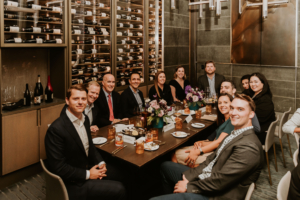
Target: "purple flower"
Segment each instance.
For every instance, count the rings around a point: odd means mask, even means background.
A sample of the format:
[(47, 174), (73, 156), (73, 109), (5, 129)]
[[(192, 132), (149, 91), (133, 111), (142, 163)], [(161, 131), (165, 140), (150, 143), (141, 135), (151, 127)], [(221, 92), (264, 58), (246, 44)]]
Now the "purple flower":
[(190, 90), (191, 89), (193, 88), (189, 85), (188, 84), (185, 88), (185, 94), (188, 94)]

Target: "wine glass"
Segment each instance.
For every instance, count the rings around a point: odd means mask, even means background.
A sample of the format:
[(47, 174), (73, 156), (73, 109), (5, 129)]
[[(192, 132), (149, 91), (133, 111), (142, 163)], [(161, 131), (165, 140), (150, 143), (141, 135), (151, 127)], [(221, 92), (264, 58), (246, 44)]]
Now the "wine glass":
[(175, 106), (175, 111), (174, 115), (178, 118), (180, 115), (181, 117), (181, 111), (180, 113), (181, 107), (181, 105), (177, 104)]
[(210, 87), (206, 87), (204, 92), (205, 94), (205, 98), (208, 99), (210, 95)]

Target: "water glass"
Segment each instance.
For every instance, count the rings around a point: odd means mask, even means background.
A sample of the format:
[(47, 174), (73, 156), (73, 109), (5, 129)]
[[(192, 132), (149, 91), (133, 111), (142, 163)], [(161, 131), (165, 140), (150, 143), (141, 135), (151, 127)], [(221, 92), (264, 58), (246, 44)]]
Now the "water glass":
[(195, 113), (195, 118), (197, 119), (201, 119), (202, 113), (203, 112), (199, 109), (200, 110), (196, 110)]
[(122, 146), (124, 142), (123, 139), (123, 134), (121, 133), (117, 133), (115, 136), (115, 146)]
[(143, 154), (144, 152), (144, 141), (142, 140), (137, 140), (136, 143), (136, 153), (139, 154)]
[(182, 119), (178, 118), (176, 118), (175, 121), (176, 122), (175, 127), (177, 129), (182, 129), (183, 128), (183, 124)]
[(146, 136), (146, 143), (153, 142), (153, 133), (152, 135), (151, 131), (147, 131)]
[(153, 136), (153, 140), (158, 140), (158, 129), (157, 128), (153, 128), (152, 127), (151, 132)]

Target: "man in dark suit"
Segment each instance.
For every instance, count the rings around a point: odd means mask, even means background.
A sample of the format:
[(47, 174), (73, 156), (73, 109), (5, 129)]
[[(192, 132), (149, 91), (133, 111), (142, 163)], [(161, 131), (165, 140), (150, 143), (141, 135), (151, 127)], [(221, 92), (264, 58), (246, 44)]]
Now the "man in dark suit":
[(87, 94), (84, 86), (80, 85), (74, 85), (68, 89), (66, 100), (68, 107), (65, 112), (56, 120), (50, 126), (47, 131), (45, 139), (45, 145), (48, 162), (48, 167), (51, 172), (61, 177), (63, 180), (66, 186), (70, 200), (76, 200), (117, 199), (121, 200), (126, 199), (126, 193), (123, 184), (114, 180), (119, 180), (120, 176), (117, 170), (112, 166), (106, 164), (92, 142), (89, 119), (83, 112), (87, 104)]
[[(232, 102), (230, 110), (230, 115), (231, 122), (234, 127), (232, 133), (225, 138), (213, 154), (207, 157), (206, 161), (195, 168), (190, 168), (180, 164), (169, 161), (162, 164), (161, 170), (163, 177), (164, 188), (166, 193), (179, 193), (175, 194), (166, 195), (154, 198), (151, 200), (166, 200), (193, 199), (206, 200), (211, 199), (215, 200), (220, 199), (227, 199), (238, 200), (245, 199), (249, 186), (258, 179), (261, 170), (263, 166), (264, 158), (262, 147), (260, 142), (254, 132), (251, 120), (254, 116), (255, 106), (254, 101), (246, 95), (242, 94), (237, 94)], [(200, 156), (202, 155), (201, 150), (199, 147)]]
[[(85, 113), (88, 117), (90, 122), (90, 128), (92, 132), (95, 132), (99, 130), (98, 125), (99, 127), (99, 122), (96, 120), (98, 119), (97, 116), (99, 112), (98, 104), (94, 104), (98, 97), (100, 92), (100, 86), (96, 81), (93, 81), (89, 82), (86, 88), (88, 92), (87, 97), (87, 105), (84, 111), (84, 115)], [(63, 108), (60, 115), (61, 115), (65, 113), (68, 106), (67, 103)]]
[(138, 88), (141, 82), (140, 75), (137, 73), (132, 73), (129, 80), (130, 85), (126, 90), (125, 89), (121, 95), (122, 103), (121, 109), (122, 111), (122, 116), (128, 118), (135, 116), (134, 111), (134, 110), (138, 108), (141, 110), (145, 105), (143, 94)]
[(225, 81), (225, 77), (216, 73), (215, 74), (216, 69), (215, 65), (213, 61), (207, 61), (205, 64), (205, 70), (206, 74), (199, 77), (198, 80), (198, 85), (199, 89), (204, 91), (208, 86), (210, 89), (210, 93), (213, 94), (219, 94), (221, 84), (224, 79)]
[(103, 83), (102, 81), (103, 88), (101, 89), (99, 97), (95, 103), (97, 103), (99, 108), (99, 114), (98, 116), (99, 128), (102, 127), (112, 124), (116, 123), (122, 120), (128, 120), (126, 119), (122, 119), (120, 95), (119, 93), (114, 91), (115, 85), (115, 77), (111, 74), (106, 74), (103, 78)]

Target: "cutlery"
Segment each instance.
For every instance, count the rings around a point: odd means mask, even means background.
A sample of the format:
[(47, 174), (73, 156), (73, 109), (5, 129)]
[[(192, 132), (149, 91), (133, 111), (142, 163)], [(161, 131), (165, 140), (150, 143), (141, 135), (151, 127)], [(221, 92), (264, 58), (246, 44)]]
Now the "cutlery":
[(112, 150), (112, 154), (113, 154), (118, 150), (122, 148), (124, 146), (121, 146), (119, 147), (113, 151)]
[(186, 128), (190, 131), (196, 132), (198, 131), (193, 130), (188, 127)]
[(108, 142), (108, 141), (103, 144), (98, 146), (101, 147), (107, 144)]
[(162, 142), (158, 145), (160, 146), (165, 144), (167, 142)]
[(105, 145), (109, 143), (111, 143), (116, 139), (114, 139), (101, 145), (98, 147), (103, 147)]
[(114, 155), (118, 153), (120, 151), (126, 147), (128, 146), (126, 145), (124, 145), (124, 146), (120, 148), (120, 149), (115, 152), (114, 151)]

